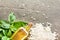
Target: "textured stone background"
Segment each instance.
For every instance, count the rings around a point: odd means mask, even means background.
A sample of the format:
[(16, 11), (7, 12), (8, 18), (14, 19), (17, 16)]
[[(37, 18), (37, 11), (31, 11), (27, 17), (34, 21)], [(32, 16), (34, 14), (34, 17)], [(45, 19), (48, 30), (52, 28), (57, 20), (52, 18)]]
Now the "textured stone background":
[(27, 21), (31, 22), (29, 21), (31, 21), (35, 23), (36, 22), (41, 22), (42, 23), (49, 22), (53, 24), (52, 27), (53, 25), (52, 29), (57, 32), (58, 32), (59, 35), (58, 40), (60, 39), (60, 0), (0, 0), (0, 19), (7, 19), (9, 13), (12, 11), (14, 12), (17, 18), (17, 19)]

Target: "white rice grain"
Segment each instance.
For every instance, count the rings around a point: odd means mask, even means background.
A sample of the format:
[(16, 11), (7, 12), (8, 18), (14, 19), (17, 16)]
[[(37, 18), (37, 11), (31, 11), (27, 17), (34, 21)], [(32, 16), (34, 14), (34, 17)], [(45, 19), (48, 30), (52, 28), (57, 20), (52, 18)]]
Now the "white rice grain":
[(36, 23), (36, 24), (32, 26), (35, 28), (31, 28), (31, 33), (30, 31), (31, 36), (27, 39), (32, 40), (55, 40), (57, 35), (56, 36), (56, 32), (53, 33), (51, 30), (51, 28), (47, 26), (48, 27), (44, 27), (41, 23)]

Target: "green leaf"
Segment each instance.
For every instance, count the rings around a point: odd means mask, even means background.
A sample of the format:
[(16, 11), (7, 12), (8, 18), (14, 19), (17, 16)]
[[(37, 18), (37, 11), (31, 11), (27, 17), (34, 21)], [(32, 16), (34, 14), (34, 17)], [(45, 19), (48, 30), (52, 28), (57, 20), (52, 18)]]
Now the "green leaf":
[(3, 36), (0, 32), (0, 38)]
[(9, 40), (11, 39), (6, 36), (4, 36), (3, 35), (2, 40)]
[(14, 22), (13, 25), (14, 27), (18, 29), (18, 28), (23, 27), (27, 25), (27, 23), (22, 21), (16, 21), (18, 22)]
[(6, 36), (6, 31), (4, 29), (3, 32), (4, 36)]
[(7, 23), (3, 21), (1, 21), (2, 25), (1, 23), (1, 27), (5, 29), (9, 29), (10, 28), (10, 24)]
[(16, 18), (14, 14), (12, 13), (14, 12), (11, 12), (8, 17), (8, 21), (11, 23), (13, 23)]
[(1, 40), (1, 39), (3, 36), (4, 35), (0, 33), (0, 40)]
[(14, 32), (18, 29), (12, 25), (11, 24), (10, 29), (13, 33)]
[(2, 31), (4, 30), (0, 28), (0, 31)]
[(11, 30), (9, 30), (7, 34), (7, 35), (9, 38), (12, 34)]
[(11, 31), (15, 32), (18, 28), (23, 27), (27, 25), (27, 23), (22, 21), (16, 21), (18, 22), (14, 22), (10, 27)]

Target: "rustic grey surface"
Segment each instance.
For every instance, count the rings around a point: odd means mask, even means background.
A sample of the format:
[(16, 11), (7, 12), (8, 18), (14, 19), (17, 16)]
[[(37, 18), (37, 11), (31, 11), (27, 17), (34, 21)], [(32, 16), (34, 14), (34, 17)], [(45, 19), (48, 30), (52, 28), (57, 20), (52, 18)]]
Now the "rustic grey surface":
[(58, 40), (60, 40), (60, 0), (0, 0), (0, 19), (7, 19), (9, 13), (12, 11), (14, 12), (17, 18), (17, 19), (27, 21), (31, 22), (29, 21), (31, 21), (35, 23), (36, 22), (40, 22), (42, 23), (49, 22), (53, 24), (52, 26), (54, 27), (52, 29), (57, 32), (58, 32), (59, 35)]

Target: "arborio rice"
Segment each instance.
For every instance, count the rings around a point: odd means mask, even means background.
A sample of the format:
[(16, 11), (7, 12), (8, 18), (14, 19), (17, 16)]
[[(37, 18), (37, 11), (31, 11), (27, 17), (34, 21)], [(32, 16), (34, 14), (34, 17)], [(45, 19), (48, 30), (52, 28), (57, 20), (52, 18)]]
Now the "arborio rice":
[(32, 40), (55, 40), (57, 35), (57, 33), (56, 32), (52, 32), (50, 27), (49, 26), (45, 27), (40, 23), (36, 23), (36, 24), (32, 26), (35, 28), (31, 28), (31, 33), (30, 31), (31, 36), (27, 39)]

